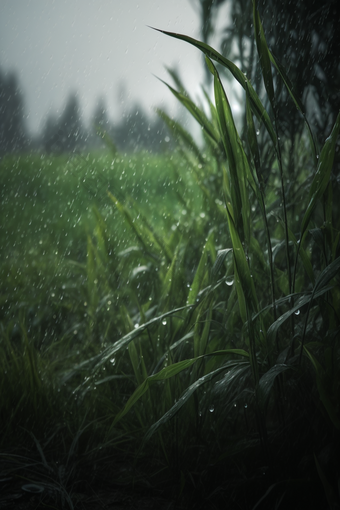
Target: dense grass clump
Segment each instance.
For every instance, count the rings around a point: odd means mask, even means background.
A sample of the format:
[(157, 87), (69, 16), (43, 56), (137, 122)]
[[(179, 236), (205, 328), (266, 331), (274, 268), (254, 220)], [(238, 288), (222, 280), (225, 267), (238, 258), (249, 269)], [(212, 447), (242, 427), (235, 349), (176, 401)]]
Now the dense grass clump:
[[(182, 35), (166, 33), (198, 47), (203, 52), (214, 83), (214, 103), (206, 96), (209, 109), (196, 105), (173, 73), (178, 90), (168, 86), (199, 123), (203, 134), (202, 145), (197, 144), (183, 126), (159, 111), (177, 141), (178, 151), (170, 155), (90, 155), (74, 158), (7, 158), (1, 162), (2, 213), (7, 219), (2, 229), (1, 390), (2, 441), (4, 468), (11, 476), (22, 476), (32, 454), (22, 450), (27, 444), (37, 452), (35, 481), (56, 489), (62, 501), (72, 507), (84, 473), (91, 473), (95, 484), (114, 475), (114, 483), (159, 487), (187, 507), (215, 508), (224, 503), (233, 508), (270, 508), (324, 505), (338, 508), (340, 401), (339, 355), (340, 319), (340, 221), (336, 214), (338, 187), (332, 176), (333, 161), (337, 154), (340, 114), (322, 148), (318, 147), (300, 101), (285, 72), (268, 49), (255, 1), (253, 20), (268, 110), (242, 71), (208, 45)], [(281, 139), (275, 86), (282, 79), (305, 124), (294, 141)], [(240, 136), (216, 63), (226, 68), (244, 89), (244, 131)]]

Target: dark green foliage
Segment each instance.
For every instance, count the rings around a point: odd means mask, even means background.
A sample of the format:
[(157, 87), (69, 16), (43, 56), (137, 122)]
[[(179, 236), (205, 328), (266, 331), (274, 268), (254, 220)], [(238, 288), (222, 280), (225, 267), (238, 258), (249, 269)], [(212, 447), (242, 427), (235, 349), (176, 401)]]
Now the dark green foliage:
[[(234, 508), (292, 508), (339, 505), (338, 487), (340, 431), (340, 339), (339, 221), (333, 210), (339, 196), (332, 177), (340, 124), (340, 113), (319, 151), (305, 114), (293, 142), (281, 131), (279, 118), (283, 113), (276, 94), (281, 80), (294, 107), (304, 110), (285, 71), (269, 49), (257, 5), (253, 2), (254, 39), (269, 101), (263, 101), (247, 76), (234, 64), (205, 43), (178, 34), (166, 33), (189, 43), (203, 52), (214, 86), (214, 101), (208, 100), (207, 110), (196, 104), (172, 72), (177, 88), (168, 87), (202, 127), (203, 140), (200, 146), (182, 126), (159, 111), (177, 142), (179, 151), (164, 158), (144, 155), (123, 157), (115, 150), (111, 159), (90, 156), (67, 162), (49, 158), (39, 170), (39, 188), (34, 187), (27, 203), (36, 226), (43, 220), (32, 212), (36, 210), (57, 222), (64, 217), (56, 255), (54, 237), (39, 250), (31, 240), (41, 239), (42, 226), (26, 238), (4, 234), (7, 244), (2, 253), (9, 254), (16, 263), (4, 261), (2, 272), (9, 279), (3, 284), (1, 347), (4, 372), (1, 389), (9, 385), (15, 406), (12, 415), (8, 399), (2, 398), (2, 412), (34, 433), (34, 441), (45, 469), (48, 463), (42, 452), (43, 431), (38, 425), (43, 407), (47, 424), (59, 413), (70, 428), (65, 437), (63, 467), (72, 474), (69, 460), (82, 436), (92, 431), (93, 450), (80, 447), (82, 458), (93, 459), (104, 442), (106, 452), (115, 453), (124, 467), (132, 462), (135, 472), (142, 472), (149, 483), (170, 488), (186, 507), (227, 506)], [(219, 67), (227, 68), (244, 89), (245, 133), (239, 134)], [(11, 172), (36, 172), (37, 161), (25, 159), (15, 169), (12, 159), (4, 160), (2, 178), (6, 186), (4, 209), (11, 227), (10, 202), (21, 199), (22, 187), (11, 187)], [(47, 190), (53, 174), (53, 192), (67, 201), (70, 212), (65, 218)], [(9, 425), (3, 428), (3, 443), (21, 438)], [(266, 131), (267, 147), (258, 142), (257, 130)], [(70, 221), (79, 237), (69, 245)], [(74, 479), (70, 476), (62, 487), (67, 496)], [(127, 479), (122, 468), (117, 475), (119, 482)], [(294, 180), (289, 170), (294, 160)], [(72, 186), (83, 190), (72, 195)], [(39, 261), (36, 267), (28, 255)], [(21, 395), (26, 407), (21, 410)]]

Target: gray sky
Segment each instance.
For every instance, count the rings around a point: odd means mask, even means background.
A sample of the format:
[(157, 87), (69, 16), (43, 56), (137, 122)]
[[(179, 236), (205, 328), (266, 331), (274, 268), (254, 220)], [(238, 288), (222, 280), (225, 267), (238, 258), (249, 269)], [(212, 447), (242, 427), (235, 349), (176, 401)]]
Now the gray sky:
[[(72, 91), (78, 91), (83, 112), (86, 120), (91, 116), (100, 95), (104, 95), (110, 117), (118, 120), (121, 112), (136, 100), (141, 101), (150, 114), (152, 107), (170, 105), (170, 112), (175, 113), (178, 105), (170, 92), (154, 75), (170, 82), (164, 66), (175, 66), (179, 68), (184, 82), (190, 89), (193, 95), (198, 94), (203, 78), (203, 59), (199, 51), (187, 44), (150, 29), (147, 25), (199, 38), (199, 21), (198, 14), (190, 0), (0, 0), (0, 68), (5, 72), (16, 71), (25, 96), (28, 127), (35, 132), (42, 127), (48, 113), (62, 113), (68, 94)], [(118, 99), (123, 91), (124, 105), (119, 105)]]

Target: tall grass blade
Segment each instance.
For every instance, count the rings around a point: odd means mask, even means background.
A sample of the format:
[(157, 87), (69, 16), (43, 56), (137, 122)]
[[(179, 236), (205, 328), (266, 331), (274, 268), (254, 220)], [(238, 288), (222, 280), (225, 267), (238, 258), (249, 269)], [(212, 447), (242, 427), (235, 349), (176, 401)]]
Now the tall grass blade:
[(259, 121), (264, 124), (275, 146), (276, 146), (277, 139), (276, 134), (271, 122), (268, 114), (251, 84), (246, 77), (234, 63), (224, 57), (210, 46), (193, 38), (180, 34), (162, 30), (151, 27), (151, 28), (167, 35), (184, 41), (194, 46), (202, 51), (205, 55), (228, 69), (245, 90), (248, 82), (251, 105), (252, 108)]
[[(135, 391), (131, 396), (123, 409), (114, 419), (113, 426), (121, 419), (148, 390), (153, 383), (169, 379), (190, 367), (199, 360), (209, 356), (226, 356), (231, 354), (236, 355), (240, 355), (244, 357), (249, 357), (248, 353), (242, 349), (226, 349), (184, 360), (180, 361), (169, 366), (164, 367), (161, 371), (148, 377)], [(181, 407), (193, 392), (202, 384), (206, 382), (219, 373), (229, 367), (229, 364), (225, 365), (217, 371), (206, 375), (199, 380), (194, 383), (186, 390), (185, 395), (189, 392), (188, 397), (181, 397)]]
[(250, 173), (246, 156), (236, 128), (229, 102), (217, 71), (211, 60), (206, 57), (206, 61), (209, 69), (214, 77), (214, 88), (216, 107), (220, 129), (221, 136), (227, 157), (230, 174), (230, 189), (236, 227), (238, 231), (243, 233), (242, 237), (249, 243), (250, 239), (250, 208), (249, 199), (246, 187), (246, 180)]
[(185, 390), (184, 394), (180, 398), (156, 423), (151, 426), (145, 437), (145, 441), (149, 440), (159, 427), (168, 421), (176, 415), (183, 406), (200, 386), (209, 382), (214, 378), (218, 376), (223, 372), (231, 369), (236, 366), (238, 367), (242, 362), (231, 361), (211, 372), (203, 376), (197, 380)]
[(308, 200), (308, 205), (301, 224), (301, 237), (300, 244), (302, 244), (307, 228), (314, 210), (318, 201), (324, 193), (329, 182), (333, 164), (337, 140), (340, 128), (340, 112), (339, 112), (331, 133), (325, 142), (321, 152), (317, 169), (312, 183), (310, 188)]
[(227, 208), (228, 216), (228, 222), (230, 234), (232, 242), (233, 248), (234, 261), (236, 266), (238, 275), (241, 281), (242, 289), (249, 307), (252, 313), (258, 311), (258, 302), (253, 280), (250, 271), (245, 253), (233, 220)]
[(209, 235), (205, 245), (192, 283), (190, 289), (187, 300), (187, 304), (190, 305), (194, 304), (197, 298), (199, 292), (203, 287), (205, 281), (208, 274), (207, 261), (208, 263), (208, 252), (210, 245), (213, 240), (214, 236), (213, 230)]
[(211, 121), (207, 117), (201, 108), (200, 108), (186, 95), (175, 90), (168, 84), (162, 80), (161, 81), (165, 84), (174, 95), (191, 114), (197, 121), (208, 135), (217, 143), (219, 142), (219, 135)]
[(265, 86), (270, 102), (274, 111), (275, 108), (275, 98), (271, 65), (268, 47), (266, 41), (261, 21), (259, 16), (257, 4), (257, 0), (253, 0), (253, 15), (255, 38), (260, 61), (260, 65), (262, 70), (262, 74)]

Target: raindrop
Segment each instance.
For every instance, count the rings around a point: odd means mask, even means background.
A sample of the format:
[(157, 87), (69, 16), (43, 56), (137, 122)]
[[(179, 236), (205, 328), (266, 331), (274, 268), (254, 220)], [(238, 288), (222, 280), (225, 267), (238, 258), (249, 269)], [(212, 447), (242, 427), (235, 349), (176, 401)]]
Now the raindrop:
[(139, 327), (139, 323), (136, 323), (134, 326), (135, 330), (136, 329)]
[(164, 327), (167, 323), (168, 322), (164, 319), (163, 321), (162, 319), (162, 325), (164, 325)]
[(259, 130), (256, 130), (256, 135), (259, 136), (260, 132)]
[(213, 413), (215, 409), (214, 406), (215, 405), (210, 405), (209, 410), (209, 412)]
[(226, 285), (231, 286), (233, 285), (234, 281), (234, 277), (232, 276), (228, 276), (225, 281)]
[(299, 315), (300, 313), (300, 309), (294, 312), (295, 315)]

